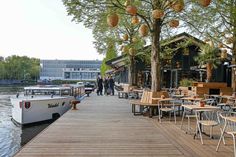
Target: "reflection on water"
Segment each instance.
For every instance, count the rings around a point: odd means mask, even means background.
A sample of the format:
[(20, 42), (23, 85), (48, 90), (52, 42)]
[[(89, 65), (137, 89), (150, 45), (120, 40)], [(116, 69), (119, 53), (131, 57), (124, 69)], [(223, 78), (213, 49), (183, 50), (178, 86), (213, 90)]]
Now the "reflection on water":
[(0, 157), (10, 157), (12, 156), (25, 144), (50, 124), (51, 122), (40, 124), (33, 126), (21, 127), (14, 124), (11, 120), (11, 109), (12, 107), (10, 101), (10, 97), (14, 95), (18, 92), (22, 90), (22, 88), (10, 87), (0, 87)]

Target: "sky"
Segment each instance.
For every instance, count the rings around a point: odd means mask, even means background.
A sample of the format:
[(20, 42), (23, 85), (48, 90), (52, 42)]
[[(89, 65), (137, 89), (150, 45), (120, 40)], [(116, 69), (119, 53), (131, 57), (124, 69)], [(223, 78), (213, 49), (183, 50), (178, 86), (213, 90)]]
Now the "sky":
[(62, 59), (83, 60), (81, 59), (89, 60), (93, 60), (97, 59), (101, 60), (103, 56), (98, 54), (93, 44), (92, 30), (85, 28), (82, 23), (81, 25), (71, 21), (72, 17), (68, 16), (67, 15), (66, 9), (61, 0), (0, 0), (0, 56), (6, 57), (8, 56), (15, 55), (33, 57), (44, 59)]

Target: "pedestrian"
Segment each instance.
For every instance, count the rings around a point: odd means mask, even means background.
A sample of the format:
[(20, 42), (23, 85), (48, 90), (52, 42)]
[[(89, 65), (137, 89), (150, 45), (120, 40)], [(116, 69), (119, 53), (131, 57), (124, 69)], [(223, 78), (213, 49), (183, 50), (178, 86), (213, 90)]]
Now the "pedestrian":
[(111, 75), (109, 78), (108, 84), (109, 82), (109, 87), (111, 91), (111, 95), (114, 95), (114, 80)]
[(108, 83), (108, 79), (109, 78), (105, 77), (104, 82), (104, 95), (108, 95), (109, 94), (108, 91), (109, 86)]
[(103, 80), (101, 76), (99, 76), (97, 82), (98, 80), (98, 90), (97, 95), (104, 95), (102, 94), (103, 88)]

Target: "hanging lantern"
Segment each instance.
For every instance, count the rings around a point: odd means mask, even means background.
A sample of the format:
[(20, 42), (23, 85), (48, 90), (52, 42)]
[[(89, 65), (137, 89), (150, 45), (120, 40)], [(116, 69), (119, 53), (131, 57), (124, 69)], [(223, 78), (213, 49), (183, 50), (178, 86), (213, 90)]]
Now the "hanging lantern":
[(224, 48), (224, 47), (223, 43), (219, 43), (218, 46), (218, 48)]
[(135, 37), (133, 37), (132, 40), (133, 43), (135, 43), (139, 40)]
[(179, 25), (179, 20), (178, 20), (172, 19), (174, 20), (169, 21), (169, 26), (175, 28), (177, 28)]
[(132, 56), (136, 55), (135, 54), (135, 49), (134, 48), (130, 48), (129, 50), (129, 54)]
[(133, 16), (131, 22), (131, 23), (135, 25), (138, 24), (140, 23), (138, 22), (140, 22), (138, 17), (137, 16)]
[(181, 12), (184, 8), (184, 1), (182, 0), (178, 0), (172, 4), (172, 7), (175, 12)]
[(126, 0), (124, 4), (125, 7), (129, 6), (131, 4), (131, 0)]
[(119, 16), (115, 13), (108, 15), (107, 18), (107, 24), (111, 27), (116, 27), (118, 25), (119, 21)]
[(156, 9), (152, 11), (152, 17), (155, 19), (159, 19), (163, 17), (164, 15), (164, 11), (159, 9)]
[(146, 24), (142, 24), (139, 29), (139, 34), (143, 37), (147, 36), (148, 34), (148, 30), (149, 32), (148, 27)]
[(211, 1), (212, 0), (198, 0), (198, 3), (204, 7), (206, 7), (210, 5)]
[(125, 34), (123, 36), (123, 40), (126, 41), (127, 41), (129, 37), (127, 36), (129, 35)]
[(227, 51), (228, 50), (224, 49), (222, 50), (221, 51), (221, 57), (219, 58), (223, 59), (226, 59), (227, 57)]
[(134, 6), (130, 5), (126, 7), (126, 12), (134, 16), (137, 14), (137, 8)]

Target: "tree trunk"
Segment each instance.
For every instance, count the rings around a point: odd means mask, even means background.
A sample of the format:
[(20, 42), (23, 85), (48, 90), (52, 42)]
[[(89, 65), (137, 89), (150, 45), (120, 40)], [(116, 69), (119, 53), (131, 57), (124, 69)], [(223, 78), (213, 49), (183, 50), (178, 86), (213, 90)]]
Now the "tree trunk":
[(207, 82), (211, 82), (212, 77), (212, 73), (213, 65), (212, 63), (207, 63), (206, 67), (207, 69)]
[[(232, 56), (232, 60), (231, 64), (234, 65), (236, 64), (236, 21), (235, 16), (236, 16), (234, 7), (235, 8), (236, 6), (236, 1), (232, 1), (232, 7), (233, 5), (232, 9), (233, 8), (231, 11), (231, 22), (233, 27), (232, 31), (233, 29), (233, 41)], [(236, 69), (232, 67), (231, 74), (232, 78), (231, 76), (231, 86), (233, 90), (233, 92), (236, 92), (236, 87), (235, 78), (236, 80), (235, 75)]]
[[(236, 92), (236, 88), (235, 85), (236, 87), (235, 80), (235, 72), (236, 72), (235, 68), (232, 67), (231, 73), (232, 71), (231, 76), (232, 76), (231, 79), (231, 86), (233, 90), (233, 92)], [(233, 45), (232, 56), (232, 60), (231, 64), (234, 65), (236, 64), (236, 42), (234, 39)], [(236, 35), (235, 36), (236, 38)]]
[(128, 78), (128, 83), (133, 86), (137, 84), (136, 79), (137, 81), (136, 76), (136, 74), (134, 61), (134, 57), (132, 56), (130, 56), (130, 63), (129, 67), (128, 71), (129, 69)]
[(160, 20), (154, 20), (153, 24), (152, 41), (151, 58), (151, 69), (152, 83), (151, 88), (152, 92), (157, 92), (161, 90), (160, 81), (161, 83), (161, 78), (160, 61), (160, 38), (161, 28), (161, 24)]

